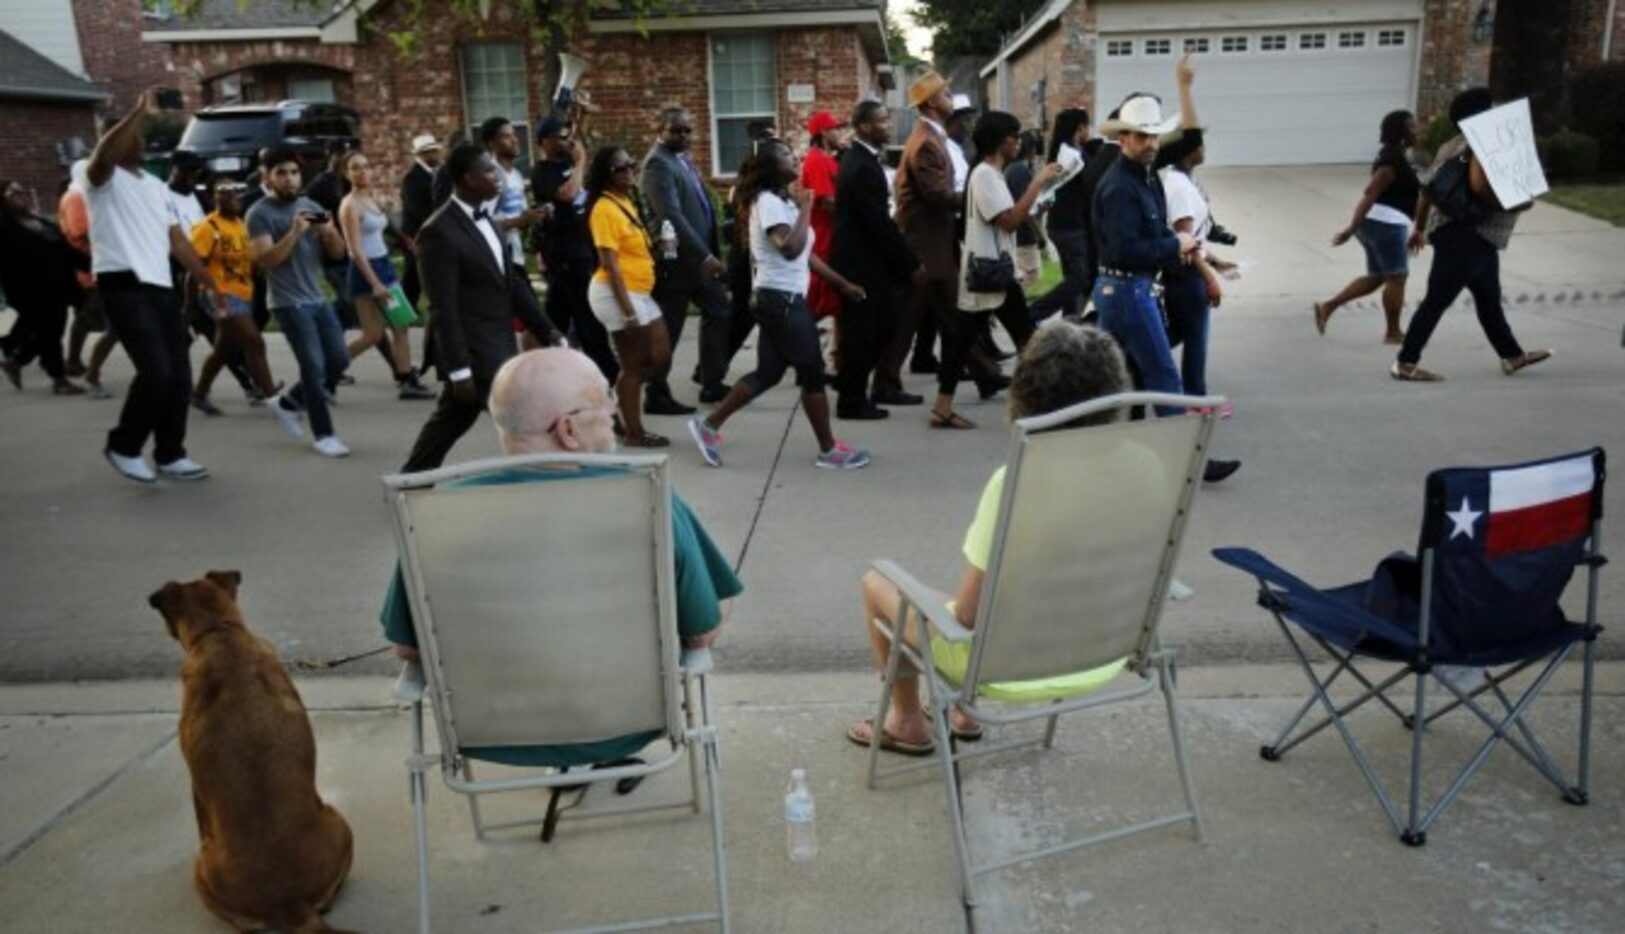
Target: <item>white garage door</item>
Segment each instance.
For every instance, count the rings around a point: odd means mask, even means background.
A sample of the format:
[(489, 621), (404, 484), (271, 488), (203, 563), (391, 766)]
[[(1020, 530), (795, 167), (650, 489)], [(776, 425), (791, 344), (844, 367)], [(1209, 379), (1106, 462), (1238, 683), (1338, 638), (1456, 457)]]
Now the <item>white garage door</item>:
[[(1416, 24), (1409, 21), (1166, 31), (1102, 32), (1097, 47), (1097, 99), (1102, 116), (1133, 92), (1146, 91), (1163, 96), (1167, 109), (1177, 108), (1173, 74), (1175, 60), (1185, 51), (1191, 51), (1198, 75), (1194, 91), (1199, 116), (1206, 127), (1209, 165), (1270, 165), (1369, 161), (1377, 150), (1379, 120), (1390, 110), (1413, 108)], [(1234, 9), (1239, 15), (1247, 6), (1239, 3)]]

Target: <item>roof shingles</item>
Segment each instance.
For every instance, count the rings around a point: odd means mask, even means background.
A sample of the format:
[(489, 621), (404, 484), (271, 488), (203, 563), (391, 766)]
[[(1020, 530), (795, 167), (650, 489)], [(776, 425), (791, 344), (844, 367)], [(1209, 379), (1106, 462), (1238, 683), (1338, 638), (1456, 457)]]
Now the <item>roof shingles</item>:
[(0, 30), (0, 98), (24, 98), (47, 100), (97, 102), (108, 99), (109, 95), (92, 84), (68, 71), (4, 30)]

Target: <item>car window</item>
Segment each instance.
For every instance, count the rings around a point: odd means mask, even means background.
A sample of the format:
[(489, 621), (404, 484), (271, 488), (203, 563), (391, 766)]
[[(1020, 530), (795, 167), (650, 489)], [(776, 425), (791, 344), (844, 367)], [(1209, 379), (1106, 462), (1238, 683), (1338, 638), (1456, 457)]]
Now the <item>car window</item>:
[(255, 114), (215, 114), (199, 113), (192, 118), (177, 148), (199, 152), (226, 149), (255, 149), (268, 144), (276, 138), (278, 117), (275, 113)]

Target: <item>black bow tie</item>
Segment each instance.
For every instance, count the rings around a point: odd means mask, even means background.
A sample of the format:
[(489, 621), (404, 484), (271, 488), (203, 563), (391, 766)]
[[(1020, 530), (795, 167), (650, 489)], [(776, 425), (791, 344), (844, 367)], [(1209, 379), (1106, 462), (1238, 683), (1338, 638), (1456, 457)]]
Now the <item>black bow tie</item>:
[(488, 219), (490, 215), (489, 211), (483, 207), (478, 207), (473, 210), (472, 216), (476, 223), (480, 221)]

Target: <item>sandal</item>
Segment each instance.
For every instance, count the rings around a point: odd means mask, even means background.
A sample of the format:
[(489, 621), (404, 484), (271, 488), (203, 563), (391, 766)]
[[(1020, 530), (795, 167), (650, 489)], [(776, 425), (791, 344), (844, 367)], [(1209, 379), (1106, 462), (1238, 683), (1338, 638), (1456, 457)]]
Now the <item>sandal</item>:
[(1548, 360), (1552, 355), (1552, 351), (1545, 349), (1540, 349), (1534, 351), (1526, 352), (1516, 358), (1505, 358), (1501, 360), (1501, 368), (1504, 374), (1510, 376), (1527, 367)]
[(954, 411), (944, 414), (933, 411), (930, 416), (929, 427), (935, 429), (970, 430), (979, 427), (974, 422)]
[[(929, 756), (935, 752), (935, 744), (929, 740), (922, 742), (909, 742), (892, 736), (889, 732), (881, 730), (879, 749), (906, 756), (915, 757)], [(847, 740), (861, 747), (868, 748), (872, 745), (872, 738), (875, 734), (873, 718), (865, 718), (852, 725), (846, 733)], [(859, 730), (863, 727), (868, 727), (869, 737), (862, 736)]]
[(1315, 325), (1319, 334), (1324, 336), (1331, 312), (1325, 311), (1322, 303), (1317, 302), (1312, 304), (1313, 309)]
[(626, 447), (641, 448), (664, 448), (669, 446), (670, 442), (668, 437), (646, 431), (636, 437), (628, 436), (622, 442)]
[(1389, 373), (1393, 380), (1415, 382), (1438, 382), (1443, 380), (1442, 376), (1412, 364), (1402, 364), (1396, 361), (1391, 367)]

